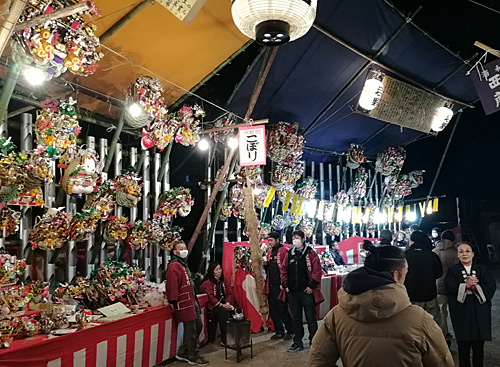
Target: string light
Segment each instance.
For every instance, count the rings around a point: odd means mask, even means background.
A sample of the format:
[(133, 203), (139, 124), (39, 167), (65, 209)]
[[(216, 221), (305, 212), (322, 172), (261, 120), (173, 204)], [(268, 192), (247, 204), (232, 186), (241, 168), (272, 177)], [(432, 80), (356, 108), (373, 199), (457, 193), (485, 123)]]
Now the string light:
[(209, 149), (210, 145), (207, 139), (201, 139), (198, 144), (198, 148), (203, 151), (205, 151)]
[(29, 67), (25, 69), (24, 69), (23, 73), (25, 78), (30, 84), (34, 86), (38, 86), (42, 84), (46, 79), (44, 71), (43, 71), (37, 68)]
[(238, 139), (235, 137), (230, 137), (228, 141), (228, 145), (230, 149), (236, 149), (238, 147), (239, 143)]

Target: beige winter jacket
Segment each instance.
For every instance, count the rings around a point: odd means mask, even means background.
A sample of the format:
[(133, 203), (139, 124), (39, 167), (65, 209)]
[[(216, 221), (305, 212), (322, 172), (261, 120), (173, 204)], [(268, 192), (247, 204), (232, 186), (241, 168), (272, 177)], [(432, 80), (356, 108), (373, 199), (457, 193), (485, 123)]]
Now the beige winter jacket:
[(441, 330), (430, 315), (421, 308), (410, 303), (405, 287), (400, 284), (390, 284), (355, 295), (348, 294), (342, 288), (339, 292), (339, 304), (328, 313), (313, 340), (309, 356), (308, 367), (333, 367), (340, 357), (344, 367), (415, 367), (419, 366), (440, 367), (453, 367), (454, 363)]

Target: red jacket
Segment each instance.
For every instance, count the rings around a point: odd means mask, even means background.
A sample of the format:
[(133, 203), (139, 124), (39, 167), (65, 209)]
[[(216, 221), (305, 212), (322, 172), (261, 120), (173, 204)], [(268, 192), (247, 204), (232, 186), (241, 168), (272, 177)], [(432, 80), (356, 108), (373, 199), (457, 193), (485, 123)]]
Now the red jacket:
[[(212, 280), (205, 280), (201, 285), (200, 292), (208, 295), (208, 301), (207, 305), (209, 310), (212, 310), (217, 307), (221, 303), (219, 299), (216, 298), (217, 286)], [(228, 280), (224, 278), (223, 285), (225, 296), (225, 301), (230, 303), (230, 304), (234, 305), (234, 301), (232, 288)]]
[[(281, 268), (280, 263), (282, 263), (282, 259), (288, 256), (288, 250), (287, 248), (283, 246), (278, 249), (277, 257), (278, 267), (280, 267), (280, 271), (281, 273)], [(266, 269), (266, 273), (267, 275), (264, 290), (264, 294), (269, 294), (269, 276), (267, 268)], [(272, 247), (267, 253), (267, 259), (268, 263), (271, 259), (272, 255)]]
[(177, 322), (186, 322), (196, 320), (197, 318), (195, 303), (195, 298), (193, 289), (189, 279), (188, 273), (182, 264), (178, 262), (172, 262), (167, 266), (166, 279), (166, 292), (167, 300), (173, 305), (174, 317)]
[[(316, 251), (310, 246), (306, 246), (304, 250), (305, 252), (309, 247), (310, 249), (306, 255), (306, 260), (308, 271), (309, 280), (314, 280), (317, 286), (313, 288), (313, 293), (316, 304), (318, 304), (324, 301), (324, 298), (321, 292), (321, 284), (322, 272), (320, 260), (318, 255)], [(291, 248), (282, 258), (278, 256), (279, 265), (281, 276), (281, 283), (285, 289), (288, 281), (288, 258), (289, 252), (293, 254), (295, 252), (295, 248)], [(286, 301), (286, 294), (284, 289), (280, 294), (279, 300)]]

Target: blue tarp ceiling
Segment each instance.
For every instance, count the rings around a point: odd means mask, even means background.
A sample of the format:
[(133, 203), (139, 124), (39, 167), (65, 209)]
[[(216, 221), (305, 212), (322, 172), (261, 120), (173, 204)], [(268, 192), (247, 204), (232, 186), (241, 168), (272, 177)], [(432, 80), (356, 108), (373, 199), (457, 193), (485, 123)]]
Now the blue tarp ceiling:
[[(317, 117), (330, 102), (365, 64), (365, 59), (313, 28), (303, 38), (280, 47), (253, 114), (254, 118), (269, 118), (271, 122), (284, 121), (299, 122), (303, 128), (309, 127), (306, 132), (306, 146), (340, 152), (347, 151), (351, 142), (364, 143), (366, 155), (371, 156), (388, 147), (408, 143), (422, 134), (417, 131), (393, 125), (352, 112), (351, 107), (355, 105), (363, 86), (366, 73), (361, 74), (343, 96), (316, 122)], [(447, 81), (435, 90), (442, 95), (469, 103), (476, 100), (477, 96), (470, 77), (466, 75), (468, 68), (463, 61), (439, 45), (411, 24), (407, 24), (379, 57), (378, 61), (430, 89), (434, 89), (451, 75)], [(402, 15), (383, 0), (319, 0), (316, 24), (372, 58), (380, 48), (407, 21)], [(231, 102), (231, 109), (242, 116), (245, 112), (260, 69), (255, 67), (241, 85)], [(305, 159), (309, 161), (326, 161), (331, 155), (306, 150)]]

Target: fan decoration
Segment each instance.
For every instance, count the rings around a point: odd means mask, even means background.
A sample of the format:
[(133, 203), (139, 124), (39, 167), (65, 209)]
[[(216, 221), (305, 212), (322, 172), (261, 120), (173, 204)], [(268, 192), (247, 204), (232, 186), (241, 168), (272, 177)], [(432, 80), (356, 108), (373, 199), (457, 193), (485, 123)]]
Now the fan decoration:
[(77, 118), (77, 113), (75, 107), (76, 102), (71, 96), (69, 99), (60, 101), (48, 100), (42, 102), (42, 108), (38, 113), (35, 125), (36, 140), (37, 144), (45, 147), (49, 157), (56, 157), (63, 153), (66, 149), (73, 148), (76, 144), (76, 139), (81, 131)]
[(317, 180), (314, 179), (310, 177), (304, 179), (302, 183), (298, 185), (297, 195), (298, 194), (307, 199), (314, 199), (316, 195), (317, 191)]
[(154, 78), (147, 76), (141, 76), (129, 87), (126, 100), (129, 107), (126, 112), (125, 117), (127, 124), (134, 128), (141, 128), (155, 121), (164, 121), (168, 112), (167, 107), (162, 96), (164, 90), (159, 79)]
[(299, 229), (304, 232), (304, 233), (307, 238), (311, 237), (314, 231), (314, 224), (312, 220), (308, 218), (303, 218), (301, 222), (300, 223)]
[(233, 211), (232, 206), (233, 208), (233, 204), (228, 202), (229, 201), (225, 201), (222, 207), (221, 211), (221, 215), (219, 216), (219, 220), (224, 221), (226, 221), (232, 215)]
[(421, 185), (423, 184), (424, 180), (423, 176), (425, 172), (425, 170), (415, 170), (409, 173), (408, 172), (408, 176), (411, 184), (411, 189), (416, 188)]
[(248, 166), (244, 167), (241, 167), (240, 172), (236, 175), (236, 179), (238, 183), (243, 184), (247, 184), (248, 181), (251, 185), (258, 185), (262, 184), (262, 170), (260, 166)]
[(399, 174), (404, 164), (406, 157), (406, 152), (404, 148), (400, 147), (390, 147), (384, 151), (378, 154), (376, 162), (375, 170), (385, 176), (395, 175)]
[(192, 146), (194, 147), (200, 138), (200, 129), (199, 122), (198, 118), (205, 116), (205, 112), (197, 105), (193, 107), (183, 106), (177, 113), (177, 117), (180, 121), (179, 128), (176, 134), (175, 141), (185, 146)]
[[(47, 80), (59, 76), (68, 70), (72, 73), (81, 76), (87, 76), (94, 73), (98, 67), (98, 63), (104, 55), (96, 50), (100, 45), (99, 38), (95, 35), (96, 25), (88, 26), (81, 14), (75, 14), (70, 16), (47, 21), (42, 25), (25, 29), (17, 33), (15, 38), (18, 44), (13, 46), (13, 58), (26, 67), (34, 67), (45, 71)], [(70, 0), (66, 1), (40, 1), (36, 0), (29, 2), (19, 20), (21, 23), (39, 15), (66, 7), (77, 3), (77, 1)], [(95, 15), (100, 14), (94, 4), (88, 15)]]
[(19, 230), (19, 226), (21, 217), (21, 213), (13, 210), (7, 207), (2, 207), (4, 208), (0, 208), (0, 234), (3, 238), (7, 238), (9, 236), (15, 234)]
[(140, 221), (136, 221), (131, 229), (126, 241), (132, 249), (145, 249), (152, 240), (151, 222), (138, 220)]
[(46, 148), (44, 146), (40, 146), (35, 150), (33, 150), (27, 153), (27, 158), (25, 163), (27, 170), (27, 177), (24, 185), (25, 189), (30, 190), (40, 188), (43, 183), (48, 183), (52, 181), (53, 177), (50, 171), (50, 160), (47, 154)]
[(352, 189), (352, 193), (355, 199), (356, 198), (363, 198), (366, 196), (367, 190), (367, 186), (368, 174), (365, 169), (366, 168), (360, 167), (359, 167), (356, 173), (356, 177), (353, 184)]
[[(226, 127), (234, 124), (235, 122), (234, 115), (230, 114), (226, 116), (218, 119), (215, 123), (211, 124), (207, 124), (205, 125), (207, 129), (216, 128)], [(233, 133), (231, 129), (221, 131), (217, 132), (212, 132), (208, 135), (216, 142), (220, 142), (224, 143)]]
[(281, 188), (277, 189), (277, 193), (276, 194), (279, 200), (283, 203), (285, 202), (286, 195), (289, 193), (295, 194), (294, 189), (295, 185), (290, 183), (285, 183), (281, 185)]
[(341, 229), (341, 228), (340, 224), (327, 221), (326, 221), (324, 222), (323, 223), (323, 231), (328, 235), (333, 236), (331, 237), (340, 235)]
[(192, 197), (189, 189), (182, 187), (178, 187), (165, 192), (160, 198), (158, 207), (155, 216), (166, 216), (169, 221), (178, 214), (182, 217), (185, 217), (190, 214), (192, 206), (194, 205), (194, 200)]
[(304, 165), (299, 160), (288, 163), (286, 162), (276, 164), (273, 169), (271, 177), (271, 182), (278, 190), (287, 184), (294, 186), (299, 178), (303, 176), (304, 170)]
[(230, 192), (229, 199), (232, 204), (233, 208), (233, 216), (238, 217), (242, 218), (242, 213), (244, 213), (244, 203), (243, 188), (240, 184), (235, 184), (230, 190)]
[(347, 167), (352, 168), (350, 169), (355, 169), (359, 168), (361, 164), (366, 162), (366, 158), (364, 154), (364, 148), (360, 145), (352, 143), (351, 144), (351, 145), (347, 152), (347, 164), (346, 162)]
[(109, 217), (106, 223), (103, 236), (104, 241), (109, 244), (114, 244), (118, 240), (124, 240), (129, 236), (130, 229), (134, 224), (130, 223), (126, 217)]
[(276, 215), (273, 219), (271, 223), (272, 228), (276, 231), (281, 231), (285, 226), (285, 221), (283, 216), (281, 215)]
[(0, 157), (0, 202), (7, 203), (12, 201), (20, 194), (24, 187), (27, 177), (27, 172), (23, 165), (18, 160), (13, 154), (8, 156)]
[(76, 215), (72, 218), (69, 228), (69, 240), (73, 241), (80, 242), (84, 241), (88, 239), (96, 232), (99, 221), (101, 218), (100, 214), (94, 209), (93, 209), (88, 212), (84, 212)]
[(266, 223), (260, 223), (260, 238), (264, 239), (268, 237), (272, 229), (272, 227), (270, 224)]
[(347, 194), (344, 190), (337, 192), (334, 197), (333, 202), (338, 205), (344, 206), (344, 207), (349, 205), (353, 203), (354, 201), (354, 196), (350, 195)]
[(26, 270), (26, 263), (25, 259), (19, 259), (15, 256), (11, 255), (2, 249), (0, 252), (0, 286), (4, 286), (8, 284), (15, 284), (19, 281)]
[(412, 191), (411, 182), (408, 175), (396, 175), (392, 176), (385, 177), (384, 183), (386, 190), (387, 195), (390, 200), (400, 201), (403, 197), (410, 195)]
[(297, 123), (279, 122), (276, 127), (268, 132), (267, 141), (267, 154), (270, 159), (276, 163), (287, 162), (292, 162), (300, 159), (303, 153), (303, 148), (305, 144), (305, 136), (299, 133), (300, 125)]
[(79, 148), (75, 157), (66, 169), (62, 181), (62, 187), (68, 194), (80, 197), (83, 193), (88, 195), (94, 192), (102, 170), (102, 166), (97, 153), (94, 149), (86, 148)]
[(115, 207), (116, 202), (115, 201), (113, 189), (113, 180), (108, 180), (98, 187), (97, 191), (88, 196), (87, 200), (83, 207), (83, 211), (90, 211), (94, 209), (99, 213), (102, 219), (107, 219), (112, 213)]
[(134, 168), (130, 168), (128, 169), (122, 170), (122, 175), (118, 176), (114, 179), (113, 185), (115, 198), (118, 205), (129, 208), (135, 207), (141, 199), (141, 194), (142, 184), (139, 182), (143, 179), (137, 175)]
[(152, 220), (151, 224), (152, 240), (164, 249), (169, 250), (173, 248), (173, 244), (178, 241), (183, 239), (181, 237), (182, 228), (175, 226), (171, 227), (169, 221), (166, 216), (157, 216)]
[(68, 241), (69, 235), (69, 230), (72, 218), (68, 213), (50, 208), (47, 211), (35, 225), (31, 231), (28, 238), (28, 242), (31, 243), (33, 249), (38, 248), (42, 250), (52, 250), (60, 248)]

